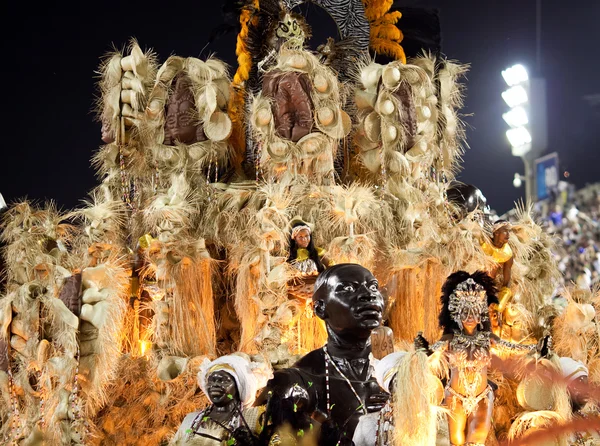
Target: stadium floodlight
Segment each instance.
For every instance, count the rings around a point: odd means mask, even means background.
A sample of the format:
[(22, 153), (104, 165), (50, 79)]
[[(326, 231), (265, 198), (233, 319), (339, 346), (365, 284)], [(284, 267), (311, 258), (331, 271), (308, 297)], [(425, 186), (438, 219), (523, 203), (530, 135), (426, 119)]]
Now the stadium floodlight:
[(526, 110), (522, 106), (518, 106), (503, 114), (503, 118), (508, 125), (513, 128), (520, 127), (527, 125), (529, 122), (528, 116)]
[(513, 148), (520, 147), (531, 143), (532, 140), (530, 132), (528, 131), (526, 127), (520, 127), (516, 128), (510, 129), (506, 131), (506, 135), (510, 143)]
[(518, 85), (510, 88), (502, 93), (502, 97), (509, 107), (513, 108), (525, 103), (528, 101), (528, 96), (526, 90), (522, 86)]
[(516, 188), (520, 188), (524, 179), (527, 179), (517, 173), (515, 173), (514, 176), (513, 182), (513, 186)]
[(502, 71), (502, 75), (507, 84), (511, 87), (528, 81), (528, 75), (527, 71), (524, 66), (520, 64), (517, 64), (513, 66)]

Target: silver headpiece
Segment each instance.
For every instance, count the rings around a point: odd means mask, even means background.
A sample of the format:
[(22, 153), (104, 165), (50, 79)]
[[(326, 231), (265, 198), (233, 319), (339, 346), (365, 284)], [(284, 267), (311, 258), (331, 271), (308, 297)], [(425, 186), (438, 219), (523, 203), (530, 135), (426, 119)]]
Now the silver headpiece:
[(449, 302), (448, 309), (454, 321), (462, 328), (462, 322), (472, 315), (478, 323), (489, 318), (487, 299), (487, 293), (484, 287), (470, 278), (457, 285), (454, 291), (449, 297)]

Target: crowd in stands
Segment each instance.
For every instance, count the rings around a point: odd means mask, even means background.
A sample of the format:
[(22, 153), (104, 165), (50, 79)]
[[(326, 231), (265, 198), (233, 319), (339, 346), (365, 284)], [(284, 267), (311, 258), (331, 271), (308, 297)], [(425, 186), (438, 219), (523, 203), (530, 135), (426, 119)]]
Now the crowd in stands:
[(545, 229), (556, 237), (556, 248), (554, 253), (566, 285), (573, 283), (582, 288), (589, 288), (600, 284), (600, 183), (591, 184), (576, 191), (572, 185), (561, 182), (558, 194), (549, 202), (536, 207)]

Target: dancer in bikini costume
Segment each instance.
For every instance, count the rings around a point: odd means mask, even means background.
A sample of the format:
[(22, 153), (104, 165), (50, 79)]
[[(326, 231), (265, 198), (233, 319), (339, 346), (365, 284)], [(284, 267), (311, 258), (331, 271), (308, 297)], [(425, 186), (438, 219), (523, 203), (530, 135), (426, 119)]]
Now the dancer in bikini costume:
[(493, 279), (484, 272), (479, 271), (472, 274), (462, 271), (458, 271), (449, 276), (442, 289), (442, 307), (439, 317), (440, 326), (444, 329), (443, 337), (430, 348), (427, 342), (420, 334), (415, 340), (416, 346), (445, 355), (450, 368), (450, 378), (446, 386), (444, 403), (450, 411), (448, 417), (450, 441), (451, 445), (484, 445), (490, 429), (494, 397), (493, 390), (488, 380), (488, 370), (493, 352), (509, 352), (515, 354), (533, 353), (539, 349), (545, 350), (549, 348), (550, 338), (546, 337), (537, 345), (518, 345), (502, 340), (491, 332), (488, 309), (490, 305), (498, 302)]

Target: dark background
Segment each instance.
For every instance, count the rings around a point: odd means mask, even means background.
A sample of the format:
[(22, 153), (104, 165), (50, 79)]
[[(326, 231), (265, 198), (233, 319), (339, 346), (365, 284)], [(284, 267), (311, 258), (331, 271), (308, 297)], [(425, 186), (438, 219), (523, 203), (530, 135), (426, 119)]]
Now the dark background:
[[(235, 67), (235, 34), (230, 34), (207, 46), (210, 31), (222, 22), (219, 0), (183, 1), (158, 4), (147, 2), (106, 2), (54, 3), (4, 2), (1, 8), (3, 21), (2, 37), (3, 139), (0, 160), (0, 191), (8, 203), (26, 196), (32, 199), (53, 199), (64, 208), (74, 207), (97, 182), (88, 160), (100, 144), (100, 125), (94, 121), (93, 107), (97, 69), (100, 59), (112, 46), (123, 47), (131, 37), (136, 37), (143, 48), (153, 48), (162, 63), (169, 55), (206, 57), (210, 52)], [(440, 9), (444, 53), (450, 58), (472, 65), (467, 82), (466, 108), (469, 146), (460, 180), (477, 185), (487, 197), (490, 205), (500, 213), (507, 211), (525, 190), (512, 187), (514, 172), (524, 173), (522, 161), (512, 156), (504, 134), (506, 127), (501, 115), (507, 109), (500, 95), (505, 87), (500, 71), (518, 61), (531, 69), (535, 69), (535, 0), (406, 0), (405, 6), (435, 7)], [(600, 116), (582, 96), (599, 93), (600, 0), (542, 1), (542, 74), (548, 83), (549, 150), (559, 152), (561, 172), (570, 171), (569, 179), (579, 187), (600, 180)]]

